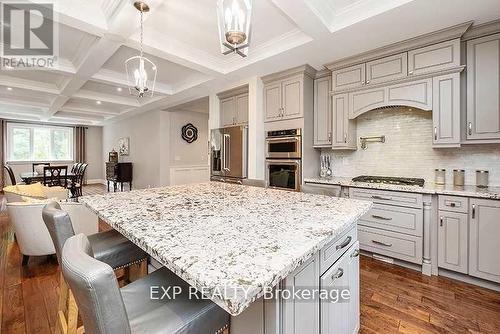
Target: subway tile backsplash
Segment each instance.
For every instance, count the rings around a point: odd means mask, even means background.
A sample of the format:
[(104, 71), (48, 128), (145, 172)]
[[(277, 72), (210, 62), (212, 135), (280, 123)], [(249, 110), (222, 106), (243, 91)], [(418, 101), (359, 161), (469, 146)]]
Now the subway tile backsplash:
[[(453, 184), (453, 169), (466, 169), (465, 184), (475, 185), (475, 169), (482, 169), (489, 170), (489, 186), (500, 186), (500, 144), (464, 145), (460, 148), (450, 148), (432, 149), (432, 112), (405, 108), (389, 108), (391, 109), (374, 110), (358, 117), (357, 124), (358, 151), (333, 151), (329, 149), (323, 149), (322, 154), (330, 154), (332, 161), (332, 170), (334, 175), (350, 177), (361, 175), (416, 177), (424, 178), (427, 182), (434, 182), (434, 168), (446, 168), (446, 184)], [(359, 136), (379, 136), (386, 135), (386, 143), (369, 143), (366, 150), (360, 149)]]

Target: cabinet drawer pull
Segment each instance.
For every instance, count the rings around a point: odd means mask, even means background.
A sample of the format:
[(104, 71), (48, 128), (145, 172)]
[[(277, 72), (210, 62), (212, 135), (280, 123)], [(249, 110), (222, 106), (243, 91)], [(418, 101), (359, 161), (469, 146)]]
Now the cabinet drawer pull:
[(358, 257), (360, 253), (359, 250), (360, 249), (356, 249), (350, 256), (351, 258)]
[(451, 203), (447, 203), (446, 205), (451, 207), (455, 207), (458, 205), (454, 202), (449, 202)]
[(336, 272), (336, 273), (331, 276), (332, 280), (334, 280), (342, 277), (344, 273), (344, 270), (341, 268), (339, 268)]
[(336, 246), (336, 250), (340, 250), (340, 249), (344, 248), (349, 245), (352, 239), (352, 237), (351, 236), (347, 236), (347, 238), (340, 244)]
[(372, 240), (371, 239), (372, 243), (383, 246), (388, 247), (392, 247), (392, 244), (381, 242), (376, 240)]
[(385, 217), (377, 215), (372, 215), (373, 218), (378, 219), (389, 221), (393, 219), (394, 218), (389, 217)]
[(390, 197), (386, 197), (378, 195), (374, 195), (370, 196), (374, 199), (387, 200), (392, 200), (392, 198)]
[(476, 206), (474, 203), (472, 206), (472, 219), (475, 219), (476, 211)]

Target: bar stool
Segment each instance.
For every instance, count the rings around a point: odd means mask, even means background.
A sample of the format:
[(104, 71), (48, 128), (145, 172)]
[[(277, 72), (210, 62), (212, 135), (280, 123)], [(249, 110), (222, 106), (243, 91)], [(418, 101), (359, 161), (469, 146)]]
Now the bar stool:
[[(88, 237), (92, 250), (93, 256), (100, 261), (108, 265), (115, 270), (125, 268), (128, 273), (128, 280), (134, 280), (140, 277), (147, 275), (147, 254), (114, 229), (109, 231), (93, 234)], [(75, 235), (69, 214), (61, 209), (60, 205), (56, 202), (51, 202), (46, 205), (42, 212), (42, 216), (53, 242), (57, 257), (60, 265), (62, 262), (62, 250), (65, 243), (69, 238)], [(69, 289), (61, 272), (60, 283), (60, 291), (58, 311), (58, 325), (56, 329), (56, 333), (68, 333), (72, 334), (77, 332), (78, 309), (72, 293)]]
[[(229, 333), (230, 315), (214, 303), (206, 299), (189, 298), (189, 285), (180, 278), (166, 268), (160, 269), (151, 274), (120, 289), (116, 278), (110, 266), (92, 257), (92, 251), (88, 238), (83, 234), (79, 234), (68, 239), (62, 251), (62, 272), (76, 299), (84, 325), (85, 333), (145, 333), (152, 334), (156, 333), (175, 334), (204, 334)], [(151, 298), (151, 287), (165, 288), (175, 286), (180, 287), (182, 292), (173, 298)]]

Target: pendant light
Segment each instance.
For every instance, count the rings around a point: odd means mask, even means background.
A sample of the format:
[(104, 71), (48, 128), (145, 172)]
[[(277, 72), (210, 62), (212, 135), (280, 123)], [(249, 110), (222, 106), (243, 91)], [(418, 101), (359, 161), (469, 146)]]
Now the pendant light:
[(219, 30), (219, 35), (221, 46), (221, 52), (225, 55), (232, 53), (236, 53), (243, 57), (247, 57), (250, 38), (250, 29), (252, 6), (252, 0), (218, 0), (217, 7), (218, 24)]
[(130, 94), (140, 98), (147, 96), (153, 96), (157, 72), (157, 69), (155, 64), (143, 55), (143, 13), (149, 12), (150, 8), (145, 2), (139, 1), (134, 2), (134, 6), (140, 13), (140, 55), (131, 57), (125, 61), (125, 65), (129, 90)]

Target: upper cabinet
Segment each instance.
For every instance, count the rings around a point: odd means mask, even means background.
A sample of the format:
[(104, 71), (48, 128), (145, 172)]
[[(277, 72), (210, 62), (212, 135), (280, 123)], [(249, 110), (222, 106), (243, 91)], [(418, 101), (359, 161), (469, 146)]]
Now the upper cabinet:
[(217, 94), (220, 100), (221, 126), (224, 127), (242, 125), (248, 124), (248, 87), (240, 87), (233, 90)]
[(448, 41), (413, 50), (408, 51), (408, 75), (419, 75), (438, 71), (460, 66), (460, 39), (458, 38), (453, 40)]
[(500, 138), (500, 34), (496, 34), (468, 41), (467, 46), (467, 129), (466, 140), (473, 142), (478, 142), (482, 141), (497, 142)]
[[(396, 83), (400, 81), (411, 80), (413, 76), (417, 79), (434, 74), (439, 74), (451, 69), (455, 69), (460, 67), (460, 37), (452, 40), (439, 43), (398, 53), (388, 56), (377, 58), (355, 65), (343, 67), (334, 63), (326, 66), (332, 71), (332, 89), (334, 93), (364, 89), (372, 85), (380, 86), (383, 83)], [(374, 57), (367, 54), (368, 59)]]
[(319, 78), (314, 81), (314, 147), (330, 147), (332, 144), (332, 111), (330, 91), (331, 91), (331, 77), (329, 74), (328, 76)]
[(461, 127), (460, 116), (460, 73), (453, 73), (441, 76), (434, 77), (432, 82), (433, 114), (433, 147), (447, 146), (460, 146), (461, 136), (460, 131)]
[(315, 70), (309, 66), (304, 66), (292, 69), (288, 71), (270, 75), (262, 78), (264, 85), (264, 93), (263, 91), (265, 122), (300, 118), (304, 117), (304, 110), (312, 110), (312, 98), (313, 80), (311, 77), (315, 74)]
[(365, 85), (366, 78), (365, 75), (365, 64), (360, 64), (349, 67), (333, 71), (332, 72), (333, 91), (361, 87)]
[(408, 71), (407, 54), (406, 52), (395, 55), (372, 61), (366, 63), (366, 84), (372, 84), (382, 82), (390, 81), (406, 77)]

